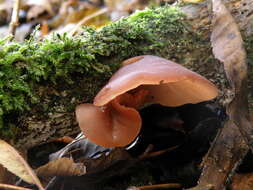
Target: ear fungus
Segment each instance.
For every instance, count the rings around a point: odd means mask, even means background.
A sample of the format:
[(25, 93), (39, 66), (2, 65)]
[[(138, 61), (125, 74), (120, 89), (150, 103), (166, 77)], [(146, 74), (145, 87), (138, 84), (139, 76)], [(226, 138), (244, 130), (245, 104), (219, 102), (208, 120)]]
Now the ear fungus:
[(109, 81), (100, 91), (95, 98), (93, 104), (81, 104), (76, 109), (76, 116), (80, 127), (88, 139), (99, 145), (106, 147), (113, 147), (126, 146), (136, 138), (140, 131), (142, 120), (137, 110), (145, 104), (160, 104), (166, 106), (179, 106), (184, 104), (193, 103), (193, 104), (213, 99), (218, 95), (218, 89), (210, 81), (196, 73), (191, 71), (180, 65), (171, 61), (156, 56), (144, 55), (128, 59), (123, 62), (123, 66), (113, 75)]

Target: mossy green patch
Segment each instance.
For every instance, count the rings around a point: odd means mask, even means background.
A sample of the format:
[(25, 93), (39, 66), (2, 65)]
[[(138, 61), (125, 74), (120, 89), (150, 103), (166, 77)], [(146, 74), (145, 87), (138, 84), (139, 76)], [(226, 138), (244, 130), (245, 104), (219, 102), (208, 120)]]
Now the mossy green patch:
[(43, 96), (42, 98), (37, 87), (50, 85), (57, 86), (61, 83), (72, 84), (77, 83), (75, 75), (82, 76), (84, 80), (88, 77), (95, 76), (104, 80), (108, 78), (119, 66), (120, 61), (133, 56), (145, 54), (152, 54), (179, 61), (185, 59), (186, 52), (195, 51), (200, 45), (200, 38), (195, 34), (191, 32), (183, 14), (177, 8), (166, 6), (161, 8), (144, 10), (136, 13), (115, 23), (106, 26), (99, 30), (95, 30), (91, 28), (85, 28), (82, 35), (70, 38), (66, 34), (62, 35), (54, 34), (51, 39), (37, 40), (33, 38), (23, 43), (11, 42), (7, 40), (1, 40), (0, 55), (0, 135), (3, 136), (3, 126), (5, 126), (4, 130), (10, 126), (9, 123), (14, 123), (13, 114), (19, 115), (28, 110), (36, 103), (43, 102)]

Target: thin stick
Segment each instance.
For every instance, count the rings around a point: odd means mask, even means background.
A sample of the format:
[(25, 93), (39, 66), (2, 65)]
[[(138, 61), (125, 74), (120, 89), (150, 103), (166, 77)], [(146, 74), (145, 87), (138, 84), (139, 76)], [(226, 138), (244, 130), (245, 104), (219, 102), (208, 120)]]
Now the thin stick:
[(91, 20), (91, 19), (104, 14), (110, 11), (109, 10), (108, 8), (104, 8), (102, 9), (101, 9), (92, 14), (85, 17), (78, 23), (77, 24), (74, 28), (70, 33), (71, 36), (73, 36), (81, 26), (83, 26), (87, 21)]
[(16, 28), (19, 24), (19, 14), (20, 4), (20, 0), (15, 0), (14, 3), (12, 15), (11, 20), (9, 27), (9, 34), (13, 35), (13, 37), (15, 36)]
[(140, 155), (138, 159), (141, 160), (147, 159), (149, 158), (156, 157), (171, 151), (174, 150), (180, 146), (178, 145), (176, 146), (175, 146), (162, 150), (154, 152), (149, 152), (145, 151), (142, 155)]
[(33, 190), (31, 189), (22, 187), (14, 186), (15, 185), (1, 184), (0, 182), (0, 188), (8, 189), (19, 190)]
[(214, 186), (210, 184), (209, 184), (205, 186), (199, 186), (188, 189), (186, 190), (214, 190)]
[(128, 190), (134, 189), (137, 190), (148, 190), (163, 189), (181, 188), (182, 187), (181, 184), (174, 183), (170, 183), (168, 184), (163, 184), (149, 185), (145, 186), (133, 187), (128, 188)]

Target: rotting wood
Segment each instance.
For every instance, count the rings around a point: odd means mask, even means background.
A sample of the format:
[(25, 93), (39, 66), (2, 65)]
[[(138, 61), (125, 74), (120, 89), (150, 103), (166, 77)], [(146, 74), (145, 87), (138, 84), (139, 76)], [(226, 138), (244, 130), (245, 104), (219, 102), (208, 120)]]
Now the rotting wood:
[[(79, 130), (77, 126), (73, 112), (69, 111), (61, 111), (61, 107), (67, 106), (66, 104), (64, 105), (55, 105), (55, 112), (50, 112), (47, 117), (40, 117), (46, 113), (35, 112), (33, 108), (32, 112), (27, 113), (20, 118), (19, 124), (21, 128), (25, 129), (24, 132), (15, 143), (17, 147), (24, 149), (29, 148), (37, 144), (40, 144), (48, 140), (66, 135), (72, 135), (77, 134)], [(211, 53), (211, 49), (203, 49), (197, 49), (188, 56), (183, 63), (183, 65), (203, 75), (217, 84), (223, 94), (220, 98), (221, 102), (225, 104), (227, 99), (229, 99), (230, 92), (228, 87), (226, 85), (226, 79), (224, 75), (223, 65), (216, 61), (211, 64), (209, 63), (205, 63), (205, 60), (210, 59)], [(94, 90), (106, 83), (104, 78), (103, 80), (98, 80), (98, 84), (93, 84), (94, 80), (88, 81), (84, 80), (79, 82), (76, 86), (58, 86), (55, 88), (50, 86), (42, 87), (48, 91), (53, 88), (59, 95), (60, 102), (68, 102), (74, 105), (79, 101), (72, 103), (69, 97), (73, 96), (73, 100), (75, 98), (74, 93), (66, 94), (72, 87), (73, 92), (83, 90), (83, 101), (90, 102), (95, 94)], [(209, 10), (210, 6), (208, 3), (197, 5), (187, 5), (182, 9), (186, 12), (189, 12), (189, 10), (193, 10), (194, 14), (199, 16), (189, 18), (189, 20), (197, 31), (203, 32), (207, 34), (207, 42), (208, 40), (208, 32), (210, 28), (210, 19), (211, 19)], [(250, 29), (250, 22), (246, 22), (252, 15), (246, 18), (239, 14), (239, 10), (245, 9), (245, 4), (246, 0), (239, 2), (238, 0), (228, 1), (226, 0), (227, 4), (231, 11), (235, 16), (246, 36), (253, 33)], [(167, 58), (173, 57), (167, 52), (160, 51), (161, 56), (157, 51), (157, 55)], [(116, 58), (111, 57), (105, 62), (113, 62)], [(200, 58), (197, 65), (191, 59), (195, 60)], [(88, 89), (93, 89), (92, 94)], [(246, 6), (251, 4), (250, 0), (249, 2)], [(52, 96), (48, 98), (56, 98)], [(253, 86), (251, 81), (250, 86)], [(42, 105), (45, 102), (41, 102)], [(32, 129), (29, 131), (26, 129)], [(48, 96), (45, 100), (47, 101)], [(253, 8), (249, 6), (249, 8)]]
[[(213, 185), (213, 190), (221, 190), (226, 189), (227, 182), (233, 175), (235, 170), (248, 151), (249, 148), (244, 141), (245, 139), (250, 147), (252, 148), (250, 139), (252, 131), (250, 122), (248, 119), (247, 82), (245, 81), (247, 74), (247, 67), (245, 63), (245, 53), (237, 26), (229, 12), (220, 0), (213, 1), (213, 23), (211, 39), (214, 54), (218, 59), (224, 63), (225, 70), (231, 86), (231, 92), (234, 93), (233, 97), (227, 106), (227, 113), (229, 117), (220, 133), (218, 134), (202, 164), (202, 173), (198, 185), (195, 189), (202, 189), (200, 188), (209, 184)], [(233, 33), (237, 37), (232, 40), (228, 41), (227, 35)], [(236, 44), (238, 45), (230, 45), (226, 48), (227, 42)], [(237, 54), (232, 54), (231, 51), (235, 52), (237, 50)], [(219, 22), (224, 24), (224, 26), (220, 26)], [(230, 55), (236, 55), (232, 59)]]
[(202, 163), (202, 174), (200, 177), (198, 186), (201, 187), (211, 184), (213, 185), (215, 190), (222, 190), (226, 188), (227, 183), (232, 176), (235, 170), (248, 151), (248, 148), (241, 135), (238, 129), (231, 121), (227, 121), (224, 127), (221, 132), (217, 136), (211, 149), (210, 149)]

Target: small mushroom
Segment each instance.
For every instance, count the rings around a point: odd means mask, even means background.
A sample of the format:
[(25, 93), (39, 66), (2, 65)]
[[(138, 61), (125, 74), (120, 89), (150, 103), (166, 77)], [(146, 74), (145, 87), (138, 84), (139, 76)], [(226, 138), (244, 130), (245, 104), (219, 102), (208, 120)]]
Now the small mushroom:
[(95, 98), (93, 104), (81, 104), (76, 109), (76, 116), (80, 127), (89, 140), (97, 144), (106, 147), (117, 147), (126, 146), (134, 140), (140, 132), (142, 122), (139, 114), (137, 110), (147, 104), (159, 104), (173, 107), (191, 103), (193, 104), (213, 99), (218, 95), (218, 90), (213, 83), (196, 73), (191, 71), (180, 65), (171, 61), (156, 56), (144, 55), (128, 59), (123, 62), (123, 66), (113, 75), (109, 81), (100, 91)]

